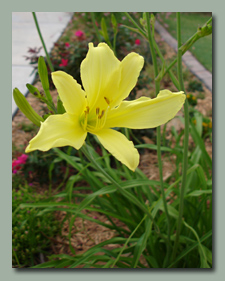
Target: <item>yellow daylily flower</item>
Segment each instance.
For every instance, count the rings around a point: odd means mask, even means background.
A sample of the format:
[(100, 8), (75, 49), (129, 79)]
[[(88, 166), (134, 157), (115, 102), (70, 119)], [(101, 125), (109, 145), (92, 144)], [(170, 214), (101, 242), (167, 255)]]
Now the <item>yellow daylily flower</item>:
[(132, 141), (130, 141), (121, 133), (113, 129), (115, 127), (125, 127), (135, 129), (153, 128), (163, 124), (174, 117), (181, 108), (185, 100), (185, 96), (183, 92), (173, 93), (168, 90), (161, 91), (156, 98), (152, 99), (146, 97), (142, 97), (133, 101), (124, 101), (136, 84), (139, 75), (144, 63), (143, 57), (135, 53), (130, 53), (120, 62), (114, 55), (113, 51), (104, 43), (100, 43), (96, 48), (89, 42), (89, 50), (86, 57), (81, 64), (81, 77), (84, 91), (74, 78), (62, 71), (57, 71), (52, 73), (52, 78), (67, 113), (49, 116), (41, 125), (39, 132), (30, 142), (26, 149), (26, 153), (36, 150), (46, 151), (54, 147), (72, 146), (76, 149), (80, 149), (84, 143), (87, 133), (94, 134), (108, 151), (130, 169), (134, 171), (139, 163), (139, 154)]

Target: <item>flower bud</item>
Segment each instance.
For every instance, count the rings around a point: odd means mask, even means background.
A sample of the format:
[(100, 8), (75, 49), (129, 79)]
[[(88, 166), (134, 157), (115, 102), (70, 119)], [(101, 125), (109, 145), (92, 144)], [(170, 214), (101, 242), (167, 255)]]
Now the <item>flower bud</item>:
[(41, 98), (42, 97), (38, 89), (32, 85), (27, 83), (26, 86), (30, 93), (39, 98)]
[(117, 25), (117, 21), (113, 13), (111, 15), (111, 21), (113, 28), (114, 33), (117, 33), (118, 29)]
[(29, 120), (35, 124), (35, 125), (40, 126), (41, 123), (39, 122), (44, 121), (33, 109), (28, 102), (23, 94), (16, 88), (13, 91), (13, 95), (15, 102), (16, 103), (18, 107)]

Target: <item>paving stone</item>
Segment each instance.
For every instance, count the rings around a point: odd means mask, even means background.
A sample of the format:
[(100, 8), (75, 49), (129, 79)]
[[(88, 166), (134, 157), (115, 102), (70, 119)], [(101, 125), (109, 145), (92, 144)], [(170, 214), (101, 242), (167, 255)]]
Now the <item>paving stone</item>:
[[(200, 79), (211, 92), (212, 92), (212, 73), (205, 69), (205, 67), (198, 62), (196, 58), (192, 55), (190, 51), (187, 51), (182, 57), (183, 61), (193, 74)], [(155, 28), (156, 30), (167, 43), (176, 51), (177, 51), (177, 42), (167, 31), (163, 26), (156, 21), (155, 24)]]

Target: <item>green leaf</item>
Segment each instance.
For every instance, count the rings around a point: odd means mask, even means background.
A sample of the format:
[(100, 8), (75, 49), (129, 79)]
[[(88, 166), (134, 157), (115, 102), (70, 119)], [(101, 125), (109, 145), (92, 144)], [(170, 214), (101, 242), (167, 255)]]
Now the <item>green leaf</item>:
[(203, 154), (204, 159), (207, 163), (208, 164), (210, 169), (212, 169), (212, 160), (206, 150), (205, 145), (203, 140), (200, 136), (195, 127), (195, 125), (190, 122), (191, 127), (191, 131), (190, 131), (192, 136), (195, 143), (195, 144), (199, 146)]
[[(174, 218), (177, 219), (179, 215), (178, 211), (173, 207), (173, 206), (169, 205), (167, 206), (169, 215)], [(164, 206), (162, 205), (158, 208), (163, 211), (164, 211)]]
[(200, 196), (204, 194), (212, 194), (212, 190), (196, 190), (192, 192), (190, 192), (190, 193), (185, 196), (187, 197), (196, 197)]
[[(190, 246), (191, 247), (185, 248), (185, 249), (176, 259), (175, 261), (171, 263), (168, 267), (169, 268), (173, 267), (177, 262), (183, 258), (189, 253), (193, 250), (198, 246), (199, 246), (199, 241), (198, 241), (194, 243)], [(211, 230), (205, 234), (200, 240), (200, 242), (202, 242), (206, 240), (212, 236), (212, 230)]]
[(144, 233), (139, 239), (136, 245), (134, 250), (134, 254), (131, 267), (135, 269), (139, 261), (140, 257), (142, 253), (146, 248), (147, 241), (150, 236), (152, 229), (153, 222), (148, 219), (146, 221), (146, 228)]
[(58, 114), (62, 114), (66, 112), (66, 111), (61, 100), (60, 99), (58, 95), (57, 100), (57, 112)]

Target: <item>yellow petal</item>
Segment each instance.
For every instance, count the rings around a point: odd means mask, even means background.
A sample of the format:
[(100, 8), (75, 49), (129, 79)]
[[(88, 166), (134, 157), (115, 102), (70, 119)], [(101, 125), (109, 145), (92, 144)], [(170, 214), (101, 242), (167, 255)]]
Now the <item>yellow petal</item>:
[(65, 108), (66, 112), (73, 114), (77, 114), (77, 115), (81, 114), (84, 109), (86, 106), (85, 92), (81, 89), (81, 87), (74, 78), (70, 75), (62, 71), (57, 71), (52, 73), (52, 79), (54, 84), (58, 91), (60, 97), (62, 101)]
[(115, 130), (111, 129), (105, 129), (96, 133), (96, 135), (104, 147), (116, 158), (124, 164), (130, 169), (133, 171), (135, 170), (139, 163), (139, 154), (136, 148), (134, 148), (133, 142), (128, 140), (123, 134)]
[(119, 107), (112, 110), (108, 113), (107, 119), (104, 128), (114, 127), (125, 127), (133, 129), (138, 129), (153, 128), (163, 124), (172, 119), (177, 113), (181, 108), (186, 98), (183, 92), (173, 93), (168, 90), (162, 90), (155, 99), (151, 99), (146, 97), (142, 97), (136, 100), (132, 101), (123, 101)]
[(46, 151), (54, 147), (72, 146), (78, 149), (83, 145), (85, 139), (87, 134), (82, 128), (77, 117), (73, 115), (70, 115), (67, 113), (60, 115), (52, 115), (48, 117), (45, 121), (41, 123), (40, 129), (37, 135), (30, 141), (28, 146), (26, 149), (26, 153), (36, 150)]
[(120, 62), (114, 55), (113, 51), (109, 47), (106, 43), (101, 43), (96, 47), (93, 46), (93, 43), (89, 43), (89, 50), (86, 57), (81, 64), (81, 78), (83, 86), (87, 95), (89, 104), (91, 108), (94, 106), (100, 95), (104, 95), (104, 90), (107, 86), (109, 82), (112, 78), (112, 76), (115, 72), (119, 68)]
[(130, 53), (123, 59), (120, 66), (121, 70), (121, 77), (118, 91), (114, 91), (114, 100), (111, 106), (113, 107), (119, 105), (123, 99), (124, 100), (129, 95), (131, 91), (135, 86), (137, 82), (140, 72), (143, 67), (144, 63), (144, 58), (136, 53)]

